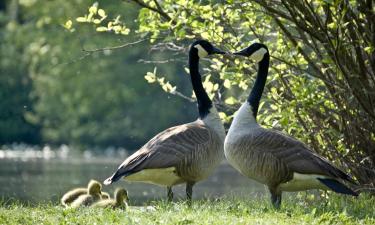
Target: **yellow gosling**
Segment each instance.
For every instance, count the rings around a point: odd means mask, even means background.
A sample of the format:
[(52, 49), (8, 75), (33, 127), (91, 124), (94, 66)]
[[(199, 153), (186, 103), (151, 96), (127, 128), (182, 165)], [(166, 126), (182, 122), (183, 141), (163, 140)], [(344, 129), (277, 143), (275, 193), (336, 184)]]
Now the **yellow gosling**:
[(117, 188), (114, 194), (115, 199), (108, 199), (99, 201), (94, 204), (93, 203), (93, 207), (110, 208), (114, 209), (117, 208), (126, 209), (126, 208), (128, 205), (128, 200), (129, 202), (128, 195), (128, 194), (126, 190), (121, 188)]
[(88, 193), (83, 195), (81, 195), (75, 200), (73, 202), (70, 206), (72, 208), (77, 208), (81, 206), (89, 206), (95, 202), (101, 199), (101, 187), (100, 182), (98, 186), (96, 183), (92, 183), (92, 185), (89, 185)]
[(101, 199), (110, 199), (110, 194), (106, 192), (101, 192)]
[(88, 184), (87, 188), (82, 187), (73, 189), (66, 193), (65, 193), (61, 199), (61, 204), (67, 207), (80, 196), (83, 195), (88, 194), (88, 190), (91, 188), (99, 188), (101, 191), (102, 186), (101, 185), (98, 181), (94, 180), (90, 180), (90, 181)]

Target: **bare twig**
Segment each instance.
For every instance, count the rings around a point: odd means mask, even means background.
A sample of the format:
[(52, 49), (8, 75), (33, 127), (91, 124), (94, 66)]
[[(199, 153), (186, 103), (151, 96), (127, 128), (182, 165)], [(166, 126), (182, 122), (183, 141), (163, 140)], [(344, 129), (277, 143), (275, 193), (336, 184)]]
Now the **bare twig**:
[(144, 2), (140, 0), (128, 0), (129, 2), (133, 2), (137, 4), (141, 7), (144, 8), (146, 8), (157, 13), (163, 17), (165, 19), (169, 21), (171, 20), (171, 18), (168, 14), (163, 11), (157, 1), (154, 1), (154, 4), (155, 2), (157, 8), (152, 7)]
[(119, 49), (127, 47), (141, 43), (147, 40), (150, 40), (150, 38), (144, 38), (146, 39), (141, 39), (137, 41), (126, 43), (118, 46), (106, 47), (94, 49), (85, 49), (83, 45), (81, 47), (83, 52), (90, 53), (96, 52), (100, 51), (113, 50)]
[(184, 62), (186, 61), (185, 57), (181, 58), (173, 58), (162, 60), (151, 60), (139, 59), (138, 61), (139, 63), (148, 64), (163, 64), (171, 62)]
[(188, 101), (193, 103), (197, 101), (196, 100), (185, 95), (180, 92), (175, 90), (176, 91), (171, 92), (167, 92), (173, 95), (174, 95), (178, 96), (186, 100), (188, 100)]
[(372, 193), (373, 192), (375, 192), (375, 188), (367, 187), (359, 187), (361, 188), (356, 188), (355, 191), (358, 192), (368, 191)]

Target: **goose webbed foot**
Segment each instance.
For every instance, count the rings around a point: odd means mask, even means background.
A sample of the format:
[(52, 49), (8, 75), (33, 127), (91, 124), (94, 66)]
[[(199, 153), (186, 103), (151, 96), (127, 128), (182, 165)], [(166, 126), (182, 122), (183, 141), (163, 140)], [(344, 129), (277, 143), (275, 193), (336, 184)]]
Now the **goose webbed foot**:
[(173, 187), (169, 186), (167, 188), (167, 194), (168, 202), (172, 202), (173, 198), (173, 193), (172, 188)]

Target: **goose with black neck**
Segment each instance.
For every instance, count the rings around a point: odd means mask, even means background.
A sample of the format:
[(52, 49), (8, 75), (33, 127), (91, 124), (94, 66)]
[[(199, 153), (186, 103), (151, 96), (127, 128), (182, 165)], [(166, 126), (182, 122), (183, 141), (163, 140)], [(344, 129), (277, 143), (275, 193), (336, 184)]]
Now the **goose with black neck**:
[(270, 191), (272, 204), (276, 208), (280, 208), (282, 192), (287, 191), (293, 192), (311, 189), (318, 189), (331, 190), (338, 193), (356, 196), (359, 195), (343, 183), (345, 182), (356, 183), (353, 179), (326, 159), (309, 149), (304, 143), (285, 134), (277, 131), (263, 128), (257, 123), (256, 116), (257, 118), (259, 104), (267, 78), (270, 60), (270, 55), (268, 49), (264, 44), (254, 43), (248, 47), (234, 54), (248, 57), (258, 63), (258, 70), (255, 82), (246, 102), (245, 101), (236, 113), (225, 140), (224, 147), (225, 155), (230, 164), (241, 173), (247, 177), (255, 180), (266, 185)]
[(192, 195), (192, 190), (195, 183), (208, 177), (224, 158), (224, 154), (223, 145), (225, 137), (225, 131), (215, 107), (204, 89), (199, 71), (199, 59), (214, 54), (225, 54), (225, 52), (220, 50), (207, 41), (203, 40), (199, 40), (192, 44), (189, 51), (189, 66), (192, 86), (197, 99), (199, 116), (197, 121), (173, 127), (172, 127), (158, 134), (137, 151), (127, 158), (118, 168), (113, 175), (104, 181), (104, 184), (108, 185), (122, 178), (129, 181), (145, 182), (167, 187), (168, 200), (173, 200), (172, 186), (186, 182), (186, 191), (187, 199), (191, 201)]

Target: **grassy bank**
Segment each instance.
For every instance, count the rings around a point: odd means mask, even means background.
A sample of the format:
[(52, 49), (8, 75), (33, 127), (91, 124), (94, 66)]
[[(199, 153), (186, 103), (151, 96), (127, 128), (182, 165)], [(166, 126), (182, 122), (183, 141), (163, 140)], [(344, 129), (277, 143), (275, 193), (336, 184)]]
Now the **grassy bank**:
[(229, 197), (214, 201), (194, 201), (192, 207), (189, 207), (183, 202), (168, 203), (164, 202), (151, 202), (150, 205), (154, 205), (157, 210), (149, 211), (139, 208), (131, 208), (126, 211), (105, 209), (98, 209), (88, 208), (73, 210), (75, 209), (65, 209), (52, 203), (35, 206), (30, 206), (14, 203), (7, 205), (3, 202), (0, 207), (0, 224), (290, 224), (375, 224), (375, 198), (371, 198), (367, 195), (363, 195), (356, 199), (343, 196), (331, 196), (330, 199), (314, 199), (301, 195), (301, 197), (284, 199), (282, 209), (277, 211), (272, 209), (267, 199), (263, 198), (257, 199), (238, 199)]

